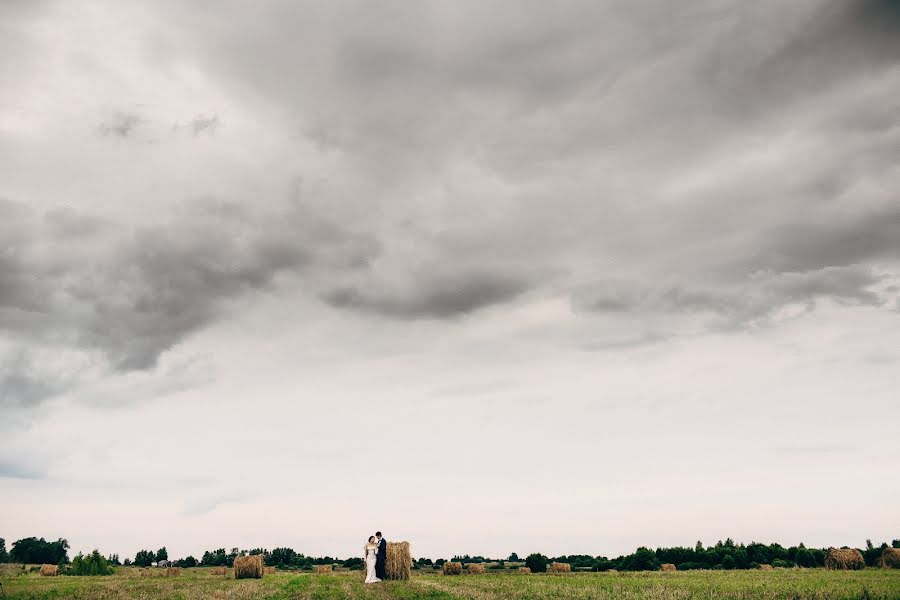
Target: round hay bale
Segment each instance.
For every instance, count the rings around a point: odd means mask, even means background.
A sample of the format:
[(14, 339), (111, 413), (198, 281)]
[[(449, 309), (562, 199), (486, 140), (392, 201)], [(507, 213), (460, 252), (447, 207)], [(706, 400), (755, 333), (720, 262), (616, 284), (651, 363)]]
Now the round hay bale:
[(180, 576), (181, 574), (181, 568), (175, 567), (168, 567), (170, 568), (166, 568), (165, 574), (167, 577)]
[(884, 549), (881, 556), (878, 561), (878, 566), (882, 568), (900, 568), (900, 549), (889, 547)]
[(442, 573), (445, 575), (461, 575), (463, 566), (461, 562), (445, 562), (442, 567)]
[(331, 574), (333, 570), (331, 565), (315, 565), (314, 570), (315, 574)]
[(210, 571), (211, 575), (216, 576), (218, 576), (227, 575), (228, 571), (227, 567), (222, 566), (220, 567), (213, 567)]
[(485, 569), (484, 565), (480, 564), (473, 564), (475, 563), (467, 565), (467, 574), (472, 575), (481, 574), (485, 574)]
[(276, 570), (277, 569), (273, 566), (265, 566), (264, 569), (264, 574), (275, 574)]
[(838, 570), (856, 570), (865, 568), (865, 562), (863, 556), (858, 549), (844, 548), (838, 549), (834, 548), (830, 548), (826, 555), (824, 563), (826, 568)]
[(531, 574), (532, 570), (528, 567), (523, 567), (518, 567), (517, 572), (521, 574)]
[(385, 578), (389, 580), (407, 580), (410, 578), (412, 566), (412, 559), (409, 542), (405, 541), (398, 542), (388, 542), (386, 546), (385, 569)]
[(59, 569), (58, 565), (42, 564), (40, 567), (40, 576), (59, 576)]
[(234, 558), (234, 569), (235, 579), (262, 578), (264, 574), (264, 563), (262, 555), (252, 555), (250, 556), (239, 556)]
[(547, 570), (552, 573), (571, 573), (571, 565), (567, 563), (555, 562), (551, 562)]
[(760, 564), (758, 567), (759, 570), (766, 571), (772, 571), (774, 570), (772, 565), (768, 564)]
[(665, 563), (660, 566), (660, 571), (663, 572), (675, 572), (677, 569), (676, 565), (671, 563)]

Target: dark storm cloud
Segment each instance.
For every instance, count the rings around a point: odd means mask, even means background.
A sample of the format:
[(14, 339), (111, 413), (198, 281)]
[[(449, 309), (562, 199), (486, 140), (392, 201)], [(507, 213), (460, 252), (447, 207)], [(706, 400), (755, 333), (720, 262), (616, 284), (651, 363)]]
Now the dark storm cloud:
[[(71, 209), (51, 211), (42, 219), (21, 206), (6, 203), (7, 229), (20, 233), (7, 241), (0, 270), (0, 327), (26, 338), (63, 339), (103, 351), (113, 367), (124, 370), (145, 369), (154, 366), (160, 354), (215, 318), (230, 300), (271, 285), (278, 274), (300, 275), (316, 269), (353, 270), (360, 268), (377, 252), (377, 243), (368, 236), (355, 234), (313, 216), (297, 202), (281, 210), (267, 213), (221, 202), (208, 201), (194, 204), (168, 222), (134, 228), (103, 226), (90, 217), (77, 215)], [(19, 385), (24, 398), (36, 394)], [(70, 237), (53, 237), (62, 230)]]
[(332, 291), (325, 295), (324, 299), (333, 306), (375, 313), (394, 318), (451, 318), (470, 313), (484, 307), (510, 301), (528, 289), (530, 283), (500, 273), (469, 272), (442, 276), (427, 274), (413, 280), (406, 290), (382, 290), (362, 287), (344, 288)]

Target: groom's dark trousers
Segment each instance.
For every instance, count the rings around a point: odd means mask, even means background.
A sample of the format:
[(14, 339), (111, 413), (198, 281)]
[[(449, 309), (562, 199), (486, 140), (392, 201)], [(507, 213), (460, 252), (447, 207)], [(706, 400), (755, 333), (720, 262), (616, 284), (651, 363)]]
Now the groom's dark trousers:
[(379, 543), (377, 552), (375, 568), (376, 576), (380, 579), (385, 579), (386, 542), (386, 541), (383, 537)]

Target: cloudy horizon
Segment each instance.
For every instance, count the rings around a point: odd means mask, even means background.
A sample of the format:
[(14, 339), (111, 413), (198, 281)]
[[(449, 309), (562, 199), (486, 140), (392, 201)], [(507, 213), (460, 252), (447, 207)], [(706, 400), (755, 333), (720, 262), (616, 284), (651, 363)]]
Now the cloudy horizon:
[(636, 549), (725, 540), (860, 546), (897, 536), (900, 345), (900, 8), (893, 0), (803, 0), (786, 6), (773, 2), (491, 2), (222, 2), (214, 11), (192, 2), (79, 2), (10, 0), (0, 3), (0, 318), (0, 537), (66, 537), (76, 550), (122, 554), (164, 546), (176, 557), (222, 547), (289, 546), (305, 554), (351, 556), (374, 529), (412, 542), (414, 556), (586, 553), (613, 556)]

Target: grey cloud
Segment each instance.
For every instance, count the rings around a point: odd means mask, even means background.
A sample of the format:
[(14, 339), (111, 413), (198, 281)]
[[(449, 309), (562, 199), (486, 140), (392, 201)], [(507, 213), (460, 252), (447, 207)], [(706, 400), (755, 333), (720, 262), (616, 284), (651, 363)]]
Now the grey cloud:
[(768, 234), (767, 248), (749, 261), (748, 268), (763, 268), (784, 271), (794, 271), (824, 268), (828, 266), (845, 266), (863, 262), (900, 259), (900, 208), (894, 206), (887, 208), (858, 213), (829, 215), (829, 221), (809, 222), (783, 226)]
[[(3, 258), (0, 274), (0, 326), (27, 338), (42, 335), (102, 350), (115, 368), (125, 370), (151, 368), (160, 354), (215, 318), (229, 301), (244, 294), (270, 286), (280, 273), (297, 275), (319, 269), (352, 271), (363, 267), (379, 248), (370, 236), (355, 234), (318, 218), (295, 202), (281, 210), (268, 212), (212, 201), (193, 205), (170, 222), (133, 229), (106, 227), (100, 232), (89, 217), (75, 217), (70, 210), (49, 212), (45, 230), (36, 225), (27, 230), (21, 224), (41, 222), (26, 211), (18, 211), (20, 222), (8, 225), (27, 232)], [(75, 237), (52, 239), (47, 235), (58, 231), (61, 221), (65, 230), (79, 234)], [(90, 234), (99, 235), (99, 251), (84, 240), (97, 244)]]
[(18, 462), (6, 460), (0, 460), (0, 478), (27, 479), (42, 479), (46, 474), (44, 470), (38, 466), (29, 462)]
[(116, 111), (107, 118), (99, 127), (101, 135), (108, 136), (112, 136), (125, 139), (132, 136), (136, 130), (145, 120), (137, 114), (132, 112)]
[(674, 313), (687, 314), (706, 313), (721, 317), (717, 327), (742, 327), (766, 322), (780, 309), (790, 305), (801, 305), (806, 311), (814, 309), (816, 299), (826, 298), (847, 304), (882, 306), (884, 302), (880, 295), (870, 289), (881, 281), (880, 277), (866, 267), (828, 267), (814, 271), (784, 273), (762, 272), (753, 273), (741, 284), (733, 287), (674, 284), (652, 284), (623, 281), (606, 281), (577, 291), (573, 297), (573, 303), (578, 309), (598, 313), (630, 312), (637, 313)]
[(15, 408), (28, 408), (33, 407), (56, 395), (65, 388), (66, 381), (64, 377), (50, 373), (40, 367), (25, 351), (19, 350), (4, 356), (0, 369), (0, 406), (6, 409)]
[(504, 274), (479, 272), (467, 272), (443, 276), (425, 275), (414, 279), (406, 289), (379, 289), (375, 287), (353, 287), (334, 290), (325, 295), (324, 299), (333, 306), (371, 312), (395, 318), (450, 318), (467, 314), (482, 308), (511, 300), (528, 289), (530, 283)]

